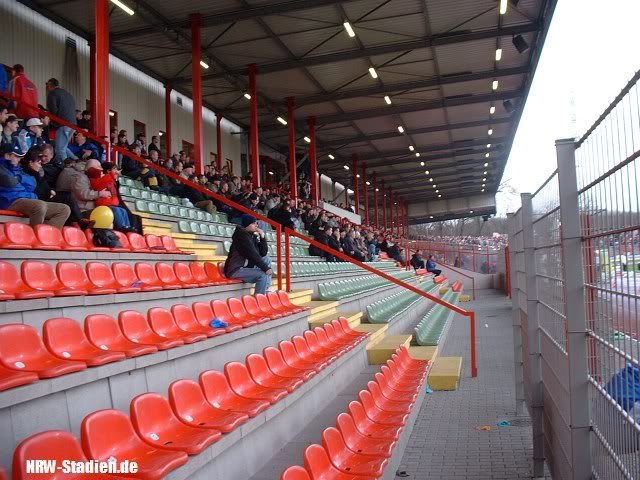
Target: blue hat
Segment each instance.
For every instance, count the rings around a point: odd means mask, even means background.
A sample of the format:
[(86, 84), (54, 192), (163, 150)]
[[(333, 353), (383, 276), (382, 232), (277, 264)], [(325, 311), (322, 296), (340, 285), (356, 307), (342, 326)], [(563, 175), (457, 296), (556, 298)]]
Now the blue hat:
[(26, 152), (23, 151), (20, 145), (16, 140), (12, 144), (6, 143), (1, 147), (0, 151), (0, 155), (4, 155), (10, 153), (12, 153), (20, 157), (26, 156)]
[(253, 216), (248, 214), (243, 214), (241, 217), (241, 224), (243, 228), (245, 228), (250, 225), (254, 223), (257, 223), (257, 219)]

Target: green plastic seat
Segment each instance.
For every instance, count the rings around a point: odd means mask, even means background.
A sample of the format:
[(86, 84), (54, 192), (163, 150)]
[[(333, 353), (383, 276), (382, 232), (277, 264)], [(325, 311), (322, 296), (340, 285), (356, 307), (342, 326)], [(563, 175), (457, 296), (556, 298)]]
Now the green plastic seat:
[(165, 215), (169, 215), (171, 214), (170, 211), (169, 205), (168, 205), (164, 203), (159, 203), (159, 213)]
[(178, 223), (179, 231), (183, 233), (193, 233), (193, 231), (189, 222), (185, 220), (180, 220)]
[(148, 212), (149, 210), (148, 202), (147, 202), (143, 200), (136, 200), (135, 205), (136, 211), (143, 212)]
[(151, 200), (151, 192), (147, 190), (140, 190), (140, 198), (146, 200)]
[(119, 191), (120, 195), (127, 196), (131, 196), (130, 193), (130, 187), (124, 185), (120, 185), (119, 187)]

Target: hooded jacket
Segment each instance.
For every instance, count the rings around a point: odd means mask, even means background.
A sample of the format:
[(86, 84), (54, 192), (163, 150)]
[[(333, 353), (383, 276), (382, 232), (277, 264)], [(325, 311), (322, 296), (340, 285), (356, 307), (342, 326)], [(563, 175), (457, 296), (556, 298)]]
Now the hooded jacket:
[(24, 172), (20, 165), (15, 166), (8, 160), (3, 157), (0, 161), (0, 209), (6, 209), (18, 199), (37, 199), (36, 191), (36, 179)]
[(237, 226), (232, 236), (232, 242), (227, 259), (225, 262), (224, 271), (226, 276), (230, 277), (242, 267), (252, 268), (257, 267), (266, 272), (269, 268), (262, 259), (268, 252), (268, 247), (266, 237), (261, 238), (257, 235), (251, 234), (241, 227)]

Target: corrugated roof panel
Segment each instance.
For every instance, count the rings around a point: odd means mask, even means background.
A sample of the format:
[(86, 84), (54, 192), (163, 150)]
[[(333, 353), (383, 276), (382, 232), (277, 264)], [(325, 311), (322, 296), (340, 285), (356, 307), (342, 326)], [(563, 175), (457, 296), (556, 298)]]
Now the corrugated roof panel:
[(437, 110), (432, 110), (419, 112), (403, 113), (401, 116), (405, 126), (410, 129), (433, 126), (442, 125), (445, 123), (444, 111), (439, 109)]
[(471, 121), (481, 120), (489, 118), (489, 112), (490, 102), (484, 102), (482, 103), (478, 103), (459, 106), (451, 107), (447, 107), (447, 113), (451, 123), (459, 123)]
[(263, 91), (269, 92), (269, 97), (277, 101), (283, 101), (287, 96), (310, 95), (320, 93), (317, 88), (303, 71), (299, 69), (282, 72), (277, 72), (265, 74), (259, 74), (257, 78), (258, 88)]
[(398, 124), (397, 121), (394, 121), (394, 117), (390, 116), (386, 116), (366, 119), (358, 120), (354, 122), (365, 134), (373, 134), (383, 132), (387, 132), (396, 130)]
[(255, 63), (286, 60), (290, 57), (272, 40), (268, 39), (222, 47), (220, 46), (214, 49), (215, 54), (226, 64), (231, 67), (235, 67), (239, 68), (251, 63)]
[(307, 117), (315, 115), (315, 116), (329, 114), (335, 114), (339, 113), (339, 111), (334, 104), (326, 102), (328, 103), (309, 105), (303, 106), (296, 108), (296, 117), (300, 118), (299, 122), (306, 122)]
[(454, 5), (450, 0), (426, 0), (431, 28), (433, 33), (443, 33), (455, 28), (457, 30), (462, 30), (470, 28), (466, 24), (456, 28), (459, 25), (464, 23), (485, 12), (487, 19), (493, 17), (493, 25), (496, 26), (498, 21), (498, 2), (495, 0), (457, 0)]
[(335, 48), (341, 50), (345, 50), (349, 48), (349, 42), (342, 38), (342, 27), (318, 29), (307, 32), (300, 32), (282, 35), (279, 37), (296, 56), (301, 57), (308, 55), (313, 56), (321, 53), (325, 47), (323, 45), (328, 39), (335, 35), (331, 42), (331, 48)]
[(403, 81), (398, 78), (397, 82), (408, 81), (417, 81), (423, 79), (428, 79), (435, 76), (435, 64), (431, 61), (416, 61), (412, 62), (408, 62), (403, 64), (390, 64), (380, 68), (382, 74), (391, 73), (397, 75), (405, 75), (406, 77)]
[(394, 137), (382, 140), (373, 140), (372, 143), (381, 151), (399, 150), (400, 149), (407, 148), (408, 152), (409, 139), (401, 136), (396, 136), (398, 137)]
[(360, 0), (362, 1), (348, 2), (343, 5), (345, 11), (350, 20), (357, 24), (356, 21), (364, 16), (363, 20), (369, 20), (392, 17), (392, 16), (410, 13), (415, 13), (420, 11), (420, 0), (395, 0), (388, 2), (381, 2), (377, 0)]
[(482, 127), (477, 127), (452, 130), (453, 141), (457, 141), (475, 138), (476, 139), (485, 138), (487, 135), (487, 126), (480, 126)]
[(364, 23), (359, 29), (356, 23), (358, 39), (366, 46), (385, 44), (391, 44), (395, 42), (399, 42), (418, 39), (424, 36), (425, 29), (424, 24), (424, 20), (421, 14), (417, 14), (388, 19), (381, 19), (374, 21)]
[(338, 100), (337, 103), (346, 111), (363, 110), (369, 108), (374, 108), (386, 105), (385, 101), (384, 101), (382, 96), (368, 96), (366, 97), (360, 97), (348, 99)]
[(440, 99), (440, 93), (438, 87), (430, 87), (428, 88), (418, 89), (397, 95), (392, 95), (391, 98), (394, 105), (402, 105), (413, 104), (417, 102), (422, 102)]
[(412, 137), (415, 143), (416, 151), (420, 151), (421, 148), (427, 148), (434, 145), (444, 145), (450, 143), (448, 133), (447, 131), (440, 131), (438, 132), (425, 133), (417, 134), (413, 134)]
[(495, 39), (485, 39), (472, 42), (435, 46), (435, 51), (440, 69), (441, 75), (465, 71), (485, 71), (493, 68), (495, 59), (495, 50), (496, 46)]
[[(365, 59), (356, 59), (338, 63), (326, 64), (316, 66), (308, 67), (308, 69), (311, 73), (323, 86), (328, 91), (332, 91), (356, 79), (361, 75), (368, 70), (369, 66)], [(374, 81), (370, 76), (370, 82)], [(353, 85), (348, 86), (353, 88)]]
[(333, 33), (340, 29), (347, 35), (342, 25), (342, 20), (337, 12), (332, 12), (328, 7), (323, 7), (324, 14), (318, 15), (316, 9), (307, 11), (293, 12), (281, 15), (276, 15), (264, 17), (264, 20), (274, 32), (279, 35), (284, 35), (303, 32), (304, 31), (324, 31), (327, 36)]

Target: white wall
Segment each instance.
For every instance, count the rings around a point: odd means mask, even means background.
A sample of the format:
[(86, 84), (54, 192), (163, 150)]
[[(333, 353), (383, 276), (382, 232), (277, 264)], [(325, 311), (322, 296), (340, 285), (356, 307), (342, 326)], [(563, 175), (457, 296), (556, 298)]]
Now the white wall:
[[(89, 48), (86, 41), (14, 0), (0, 0), (1, 35), (0, 46), (0, 63), (12, 65), (18, 63), (23, 64), (28, 77), (35, 83), (39, 90), (41, 104), (46, 105), (45, 81), (54, 76), (63, 82), (63, 68), (66, 37), (73, 38), (77, 44), (80, 79), (79, 91), (75, 92), (78, 110), (85, 110), (85, 100), (89, 98)], [(118, 112), (118, 128), (128, 130), (130, 142), (133, 136), (133, 119), (146, 123), (148, 140), (160, 130), (165, 130), (164, 87), (161, 83), (112, 56), (110, 60), (110, 108)], [(183, 106), (176, 104), (177, 93), (172, 91), (172, 151), (181, 150), (182, 140), (193, 142), (192, 114), (192, 100), (182, 95)], [(240, 132), (241, 128), (224, 119), (221, 124), (223, 145), (223, 161), (227, 158), (233, 161), (234, 172), (240, 172), (241, 136), (231, 132)], [(209, 163), (209, 152), (216, 153), (216, 137), (215, 114), (204, 107), (203, 112), (204, 145), (203, 149), (205, 165)], [(92, 11), (92, 4), (88, 12)]]

